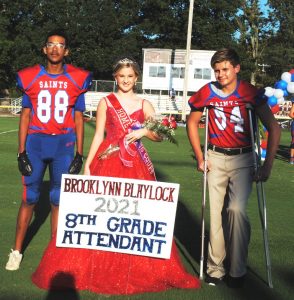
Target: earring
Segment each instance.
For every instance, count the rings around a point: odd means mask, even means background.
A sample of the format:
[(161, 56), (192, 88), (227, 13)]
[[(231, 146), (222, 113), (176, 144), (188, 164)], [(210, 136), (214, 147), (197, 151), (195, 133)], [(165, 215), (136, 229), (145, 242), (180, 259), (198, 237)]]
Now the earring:
[(117, 80), (115, 80), (115, 85), (117, 85)]

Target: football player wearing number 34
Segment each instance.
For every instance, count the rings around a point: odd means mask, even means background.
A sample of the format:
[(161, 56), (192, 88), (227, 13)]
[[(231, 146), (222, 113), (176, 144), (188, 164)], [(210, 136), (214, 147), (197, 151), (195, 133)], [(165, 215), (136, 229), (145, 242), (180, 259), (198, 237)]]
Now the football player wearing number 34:
[[(209, 192), (210, 212), (210, 237), (208, 249), (207, 272), (206, 282), (211, 285), (216, 285), (226, 276), (228, 286), (233, 288), (242, 286), (246, 272), (246, 265), (250, 235), (250, 226), (246, 211), (247, 202), (252, 188), (252, 181), (266, 181), (270, 174), (275, 154), (279, 143), (280, 133), (280, 128), (267, 104), (263, 91), (244, 81), (237, 78), (240, 68), (240, 60), (235, 50), (225, 48), (218, 51), (212, 56), (211, 63), (217, 81), (208, 83), (192, 96), (189, 101), (191, 112), (187, 124), (188, 136), (197, 160), (199, 171), (204, 171), (204, 159), (200, 144), (198, 128), (204, 107), (208, 107), (208, 157), (207, 164), (208, 168), (207, 179)], [(250, 127), (247, 108), (248, 104), (252, 106), (263, 124), (269, 132), (267, 154), (264, 164), (254, 175)]]
[[(46, 66), (37, 65), (23, 69), (17, 73), (17, 85), (23, 93), (22, 108), (19, 125), (18, 166), (22, 176), (23, 190), (21, 203), (18, 214), (14, 247), (9, 255), (9, 259), (6, 265), (6, 270), (18, 270), (22, 257), (22, 248), (24, 239), (33, 214), (34, 208), (39, 199), (42, 182), (46, 168), (49, 167), (50, 185), (51, 223), (51, 234), (55, 232), (57, 228), (58, 213), (61, 177), (63, 173), (78, 174), (82, 168), (83, 160), (83, 141), (84, 135), (83, 112), (85, 108), (85, 99), (84, 95), (91, 83), (91, 74), (87, 71), (64, 63), (64, 58), (69, 55), (68, 39), (65, 33), (59, 29), (49, 33), (42, 48), (47, 60)], [(76, 155), (74, 156), (75, 144), (76, 146)]]

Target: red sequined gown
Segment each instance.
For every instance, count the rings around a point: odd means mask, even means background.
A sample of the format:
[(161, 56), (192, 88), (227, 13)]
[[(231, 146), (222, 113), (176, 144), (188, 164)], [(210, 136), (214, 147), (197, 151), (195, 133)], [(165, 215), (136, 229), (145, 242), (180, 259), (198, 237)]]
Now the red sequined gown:
[[(55, 245), (56, 241), (53, 237), (44, 253), (41, 261), (37, 269), (32, 276), (32, 282), (39, 287), (45, 289), (52, 289), (73, 288), (77, 290), (87, 290), (101, 294), (118, 294), (122, 295), (149, 292), (157, 292), (173, 288), (180, 288), (195, 289), (200, 287), (200, 281), (194, 276), (186, 272), (181, 262), (175, 243), (173, 242), (170, 259), (163, 259), (97, 250), (70, 248), (57, 248)], [(106, 138), (99, 148), (90, 168), (92, 175), (131, 178), (150, 180), (155, 180), (154, 174), (150, 174), (146, 166), (138, 153), (133, 159), (133, 167), (127, 167), (123, 165), (118, 153), (114, 153), (106, 159), (97, 159), (98, 155), (125, 135), (114, 110), (108, 103), (106, 128), (107, 134)], [(128, 116), (133, 120), (143, 123), (144, 119), (143, 109), (141, 109)]]

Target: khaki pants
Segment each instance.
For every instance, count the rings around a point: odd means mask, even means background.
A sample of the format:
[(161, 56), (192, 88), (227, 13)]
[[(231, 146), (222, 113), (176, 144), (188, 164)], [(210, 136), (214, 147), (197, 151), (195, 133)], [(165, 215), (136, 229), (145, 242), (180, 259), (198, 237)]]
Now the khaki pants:
[(230, 156), (208, 150), (208, 161), (210, 162), (211, 168), (207, 175), (208, 183), (210, 207), (210, 238), (208, 252), (207, 272), (210, 276), (219, 278), (224, 276), (226, 272), (224, 265), (224, 259), (227, 258), (229, 274), (234, 277), (238, 277), (243, 276), (246, 272), (246, 266), (250, 236), (250, 224), (246, 212), (246, 207), (252, 188), (253, 164), (253, 157), (252, 153), (248, 153)]

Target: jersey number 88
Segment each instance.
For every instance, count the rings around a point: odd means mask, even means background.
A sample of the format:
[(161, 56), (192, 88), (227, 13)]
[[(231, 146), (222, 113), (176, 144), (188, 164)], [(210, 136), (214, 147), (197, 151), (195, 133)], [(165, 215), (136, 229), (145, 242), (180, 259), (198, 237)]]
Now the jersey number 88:
[[(52, 96), (48, 90), (42, 90), (38, 95), (37, 115), (39, 119), (42, 123), (46, 123), (50, 120), (52, 116), (51, 115), (52, 100)], [(62, 124), (64, 121), (65, 116), (67, 111), (68, 103), (68, 95), (65, 90), (60, 90), (55, 94), (54, 101), (54, 119), (55, 119), (57, 123)]]

